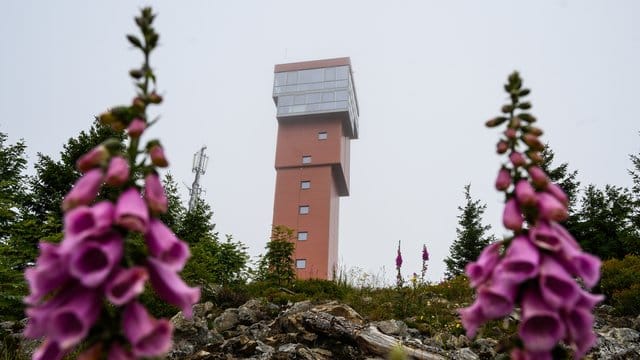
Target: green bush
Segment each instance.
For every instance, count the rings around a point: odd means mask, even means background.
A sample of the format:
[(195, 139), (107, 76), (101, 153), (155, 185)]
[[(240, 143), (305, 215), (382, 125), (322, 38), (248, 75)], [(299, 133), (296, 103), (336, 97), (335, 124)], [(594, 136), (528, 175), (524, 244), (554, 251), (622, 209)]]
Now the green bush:
[(602, 266), (602, 273), (600, 285), (600, 291), (607, 297), (606, 301), (615, 307), (616, 311), (621, 315), (640, 315), (640, 256), (634, 255), (627, 255), (623, 260), (613, 259), (605, 261)]

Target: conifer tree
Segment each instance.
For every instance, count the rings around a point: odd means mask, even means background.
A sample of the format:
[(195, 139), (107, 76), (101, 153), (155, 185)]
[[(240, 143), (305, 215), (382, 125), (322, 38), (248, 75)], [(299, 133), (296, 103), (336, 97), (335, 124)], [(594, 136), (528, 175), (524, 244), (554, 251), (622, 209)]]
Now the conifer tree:
[(470, 183), (464, 187), (464, 193), (466, 202), (464, 207), (457, 207), (461, 213), (458, 216), (457, 238), (450, 247), (450, 255), (444, 260), (447, 268), (445, 276), (451, 278), (463, 273), (466, 264), (476, 259), (484, 247), (495, 240), (495, 236), (485, 234), (491, 229), (491, 225), (483, 225), (482, 220), (482, 216), (486, 208), (486, 204), (482, 204), (480, 200), (473, 200), (470, 193)]

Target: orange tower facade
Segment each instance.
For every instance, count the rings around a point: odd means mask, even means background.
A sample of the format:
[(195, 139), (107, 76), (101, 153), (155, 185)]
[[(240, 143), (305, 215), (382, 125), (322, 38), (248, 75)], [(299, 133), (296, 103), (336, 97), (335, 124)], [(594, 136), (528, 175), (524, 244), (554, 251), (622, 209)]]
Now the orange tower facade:
[(297, 276), (303, 279), (314, 278), (331, 279), (338, 260), (339, 197), (349, 195), (349, 170), (350, 140), (358, 138), (358, 107), (349, 57), (275, 65), (273, 98), (277, 108), (278, 132), (275, 162), (276, 178), (273, 225), (284, 225), (294, 230), (295, 251), (294, 259)]

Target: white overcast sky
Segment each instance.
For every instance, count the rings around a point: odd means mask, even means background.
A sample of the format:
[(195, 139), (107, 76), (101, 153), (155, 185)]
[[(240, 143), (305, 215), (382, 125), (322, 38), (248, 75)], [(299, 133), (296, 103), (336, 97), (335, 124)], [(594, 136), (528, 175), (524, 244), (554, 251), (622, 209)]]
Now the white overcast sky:
[(637, 106), (640, 99), (640, 1), (536, 1), (156, 1), (55, 1), (1, 0), (0, 5), (0, 131), (8, 133), (10, 142), (24, 138), (32, 167), (37, 152), (57, 156), (66, 140), (89, 127), (93, 117), (111, 105), (128, 103), (135, 93), (127, 71), (141, 62), (140, 55), (127, 44), (124, 35), (135, 31), (133, 19), (139, 8), (150, 3), (159, 14), (156, 24), (162, 43), (152, 59), (166, 102), (156, 111), (163, 117), (148, 135), (161, 138), (172, 165), (171, 170), (180, 183), (192, 183), (191, 159), (201, 145), (207, 145), (211, 160), (202, 181), (218, 230), (248, 244), (252, 256), (262, 252), (270, 232), (275, 176), (274, 159), (277, 125), (272, 94), (273, 64), (347, 56), (351, 57), (360, 108), (360, 139), (351, 142), (351, 196), (340, 200), (340, 257), (343, 264), (379, 274), (385, 266), (388, 279), (392, 277), (397, 240), (402, 240), (405, 274), (420, 270), (420, 249), (425, 242), (431, 253), (429, 280), (441, 280), (444, 270), (443, 260), (455, 236), (457, 207), (463, 203), (463, 185), (472, 183), (472, 195), (488, 204), (485, 220), (497, 235), (505, 233), (500, 224), (501, 200), (492, 185), (501, 160), (493, 152), (498, 133), (483, 127), (484, 120), (496, 115), (506, 99), (502, 87), (508, 73), (517, 68), (532, 91), (533, 110), (560, 162), (568, 162), (584, 184), (630, 186), (628, 155), (640, 152), (640, 124)]

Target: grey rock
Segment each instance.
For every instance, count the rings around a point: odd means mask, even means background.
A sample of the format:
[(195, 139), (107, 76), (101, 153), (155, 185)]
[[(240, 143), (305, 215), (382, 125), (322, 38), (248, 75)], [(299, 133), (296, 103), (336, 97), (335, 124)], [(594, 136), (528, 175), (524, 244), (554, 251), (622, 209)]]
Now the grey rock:
[(597, 335), (598, 339), (596, 345), (589, 354), (591, 359), (640, 359), (640, 334), (635, 330), (628, 328), (614, 328), (604, 332), (598, 332)]
[(453, 357), (454, 359), (465, 360), (479, 360), (479, 359), (478, 355), (473, 352), (470, 348), (466, 347), (458, 350), (453, 353)]
[(498, 341), (492, 339), (484, 338), (479, 338), (474, 340), (471, 346), (475, 351), (481, 359), (494, 359), (497, 354), (495, 349), (498, 343)]
[(232, 308), (226, 310), (219, 316), (214, 320), (213, 325), (214, 329), (219, 332), (223, 332), (233, 328), (239, 324), (238, 309)]
[(404, 336), (408, 336), (408, 327), (403, 321), (397, 320), (387, 320), (385, 321), (380, 321), (375, 323), (375, 326), (383, 333), (389, 335)]

